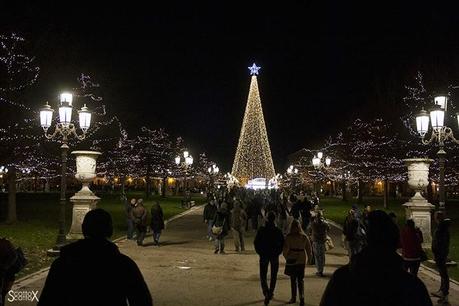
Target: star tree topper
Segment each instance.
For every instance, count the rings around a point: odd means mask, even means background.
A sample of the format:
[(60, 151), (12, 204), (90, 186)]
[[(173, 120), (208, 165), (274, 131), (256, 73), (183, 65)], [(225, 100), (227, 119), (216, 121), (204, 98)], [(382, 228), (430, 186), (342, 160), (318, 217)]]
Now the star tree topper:
[(250, 67), (247, 68), (250, 70), (250, 74), (253, 75), (258, 75), (258, 71), (262, 68), (255, 65), (257, 64), (253, 63), (254, 64)]

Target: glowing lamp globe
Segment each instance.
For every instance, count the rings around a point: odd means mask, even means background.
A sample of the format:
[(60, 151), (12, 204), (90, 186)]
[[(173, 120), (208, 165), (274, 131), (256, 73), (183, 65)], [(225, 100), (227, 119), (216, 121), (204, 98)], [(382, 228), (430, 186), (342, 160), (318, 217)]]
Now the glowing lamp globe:
[(181, 164), (180, 163), (180, 156), (177, 156), (175, 159), (176, 166), (177, 165)]
[(84, 104), (84, 105), (79, 112), (78, 110), (79, 116), (79, 120), (80, 128), (85, 132), (89, 129), (91, 120), (91, 113), (86, 106), (86, 104)]
[(439, 105), (441, 109), (443, 109), (445, 112), (447, 109), (447, 96), (443, 95), (439, 95), (434, 97), (434, 101), (435, 105)]
[(443, 109), (441, 109), (441, 107), (437, 105), (430, 113), (430, 117), (431, 123), (433, 129), (438, 130), (442, 129), (444, 125), (444, 115), (445, 113)]
[(189, 152), (188, 151), (184, 151), (183, 154), (184, 158), (187, 158), (189, 156)]
[(65, 125), (69, 125), (71, 121), (72, 111), (72, 106), (62, 105), (59, 108), (59, 120), (61, 124)]
[(322, 152), (318, 152), (317, 157), (320, 159), (324, 158), (323, 157), (323, 153)]
[(193, 163), (193, 157), (190, 155), (185, 158), (185, 163), (188, 165), (192, 165)]
[(69, 105), (67, 106), (72, 106), (73, 99), (73, 95), (71, 93), (65, 92), (60, 94), (60, 101), (61, 105), (64, 104)]
[(331, 158), (330, 157), (326, 157), (325, 162), (325, 163), (327, 167), (330, 166), (331, 162)]
[(52, 115), (54, 111), (49, 105), (47, 102), (40, 110), (40, 122), (41, 126), (45, 131), (51, 126), (52, 116)]
[(417, 131), (420, 135), (422, 138), (428, 132), (429, 124), (429, 117), (428, 113), (424, 110), (420, 110), (422, 111), (416, 116), (416, 125)]
[(312, 163), (315, 168), (318, 168), (320, 165), (320, 158), (318, 156), (314, 156), (313, 160), (312, 158)]

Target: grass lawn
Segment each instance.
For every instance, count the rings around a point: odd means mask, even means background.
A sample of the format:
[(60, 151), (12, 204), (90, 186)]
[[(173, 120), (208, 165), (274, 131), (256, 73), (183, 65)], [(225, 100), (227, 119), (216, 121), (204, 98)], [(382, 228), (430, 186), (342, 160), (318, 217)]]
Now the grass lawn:
[[(453, 260), (457, 262), (459, 261), (459, 200), (449, 200), (446, 204), (447, 216), (452, 219), (450, 231), (451, 236), (449, 257)], [(356, 200), (344, 202), (340, 199), (334, 198), (323, 198), (320, 205), (324, 208), (326, 217), (338, 223), (343, 224), (346, 216), (352, 205), (352, 204), (357, 202)], [(383, 198), (379, 197), (369, 197), (364, 199), (363, 204), (358, 207), (363, 210), (364, 205), (371, 205), (372, 209), (380, 209), (389, 212), (394, 212), (397, 216), (397, 220), (400, 227), (405, 223), (405, 211), (402, 205), (408, 199), (391, 199), (389, 202), (389, 209), (383, 209)], [(459, 280), (459, 266), (448, 268), (450, 277), (456, 280)], [(435, 268), (434, 265), (424, 262), (428, 266)], [(434, 223), (432, 227), (436, 227)]]
[[(23, 271), (17, 276), (18, 278), (36, 271), (50, 265), (54, 258), (47, 256), (47, 250), (53, 247), (55, 243), (58, 231), (58, 219), (59, 207), (58, 194), (29, 194), (24, 198), (18, 197), (17, 206), (17, 214), (19, 221), (13, 225), (0, 224), (0, 237), (5, 237), (11, 241), (16, 247), (22, 247), (29, 262)], [(113, 218), (114, 232), (112, 239), (118, 238), (124, 235), (127, 227), (124, 212), (124, 206), (117, 194), (105, 194), (100, 196), (102, 198), (97, 206), (110, 212)], [(145, 194), (141, 192), (136, 193), (128, 193), (128, 198), (134, 197), (136, 198), (143, 197), (145, 206), (149, 212), (154, 200), (158, 200), (162, 206), (165, 216), (165, 220), (185, 210), (181, 206), (181, 196), (163, 198), (159, 196), (154, 196), (145, 202)], [(70, 228), (72, 209), (70, 202), (66, 208), (66, 227)], [(194, 198), (197, 205), (204, 203), (204, 198)], [(7, 204), (2, 201), (1, 205)]]

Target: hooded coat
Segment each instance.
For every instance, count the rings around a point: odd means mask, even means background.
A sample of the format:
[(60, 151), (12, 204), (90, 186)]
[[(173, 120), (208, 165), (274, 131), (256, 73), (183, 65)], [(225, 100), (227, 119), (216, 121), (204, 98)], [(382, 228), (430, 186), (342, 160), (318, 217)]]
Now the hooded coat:
[(449, 253), (450, 234), (449, 229), (451, 221), (450, 219), (443, 219), (437, 226), (434, 233), (432, 241), (432, 253), (433, 251), (435, 261), (446, 261)]
[(332, 276), (324, 292), (320, 305), (323, 306), (343, 306), (347, 305), (360, 306), (366, 306), (370, 305), (375, 306), (389, 305), (394, 306), (431, 306), (432, 303), (426, 288), (422, 281), (415, 276), (410, 274), (403, 269), (403, 260), (398, 254), (380, 248), (372, 247), (367, 247), (361, 252), (353, 257), (351, 264), (346, 265), (336, 270)]
[(82, 305), (89, 306), (95, 305), (102, 306), (127, 306), (127, 300), (130, 305), (147, 306), (153, 305), (152, 298), (142, 275), (135, 262), (128, 257), (120, 253), (116, 245), (108, 240), (100, 238), (87, 238), (70, 244), (62, 248), (60, 257), (55, 260), (51, 266), (45, 284), (38, 302), (38, 306), (78, 306)]

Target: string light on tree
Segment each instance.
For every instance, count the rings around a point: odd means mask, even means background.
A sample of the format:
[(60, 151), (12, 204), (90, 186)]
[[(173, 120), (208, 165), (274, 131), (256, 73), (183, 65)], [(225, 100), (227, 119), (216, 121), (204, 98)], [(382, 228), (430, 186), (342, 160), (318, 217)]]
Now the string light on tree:
[(251, 80), (248, 98), (237, 148), (231, 174), (235, 177), (243, 184), (254, 178), (264, 178), (268, 180), (274, 177), (275, 173), (263, 113), (257, 79), (258, 72), (261, 68), (254, 63), (249, 69), (251, 76)]

